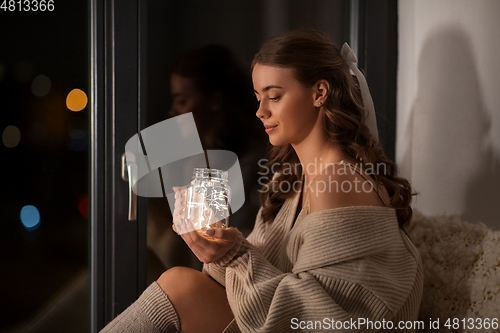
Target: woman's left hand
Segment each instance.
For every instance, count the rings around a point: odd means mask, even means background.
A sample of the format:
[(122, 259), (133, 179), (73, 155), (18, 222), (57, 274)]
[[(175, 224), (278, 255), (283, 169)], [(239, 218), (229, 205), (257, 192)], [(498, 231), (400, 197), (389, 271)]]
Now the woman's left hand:
[(186, 218), (184, 213), (185, 205), (185, 188), (174, 188), (176, 201), (172, 229), (180, 235), (196, 256), (201, 262), (206, 263), (213, 262), (221, 258), (233, 247), (237, 240), (239, 231), (233, 227), (225, 228), (216, 228), (207, 230), (208, 236), (204, 236), (194, 229), (193, 224)]

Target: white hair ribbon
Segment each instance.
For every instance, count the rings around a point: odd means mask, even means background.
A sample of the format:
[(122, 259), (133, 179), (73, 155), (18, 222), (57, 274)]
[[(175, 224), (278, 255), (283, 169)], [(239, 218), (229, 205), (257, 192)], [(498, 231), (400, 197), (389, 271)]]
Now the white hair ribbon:
[(365, 76), (363, 75), (355, 64), (358, 60), (353, 50), (349, 47), (348, 43), (344, 43), (341, 51), (341, 55), (346, 62), (348, 66), (357, 78), (359, 83), (364, 107), (366, 111), (366, 115), (365, 119), (367, 127), (374, 138), (379, 141), (378, 133), (376, 116), (373, 102), (366, 80)]

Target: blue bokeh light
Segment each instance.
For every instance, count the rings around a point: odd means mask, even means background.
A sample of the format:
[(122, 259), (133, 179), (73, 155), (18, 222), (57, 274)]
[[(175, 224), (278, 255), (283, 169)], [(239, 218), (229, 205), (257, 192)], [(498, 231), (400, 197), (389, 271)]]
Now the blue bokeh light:
[(68, 146), (70, 150), (79, 152), (87, 149), (87, 133), (84, 131), (80, 129), (75, 129), (70, 132), (69, 137)]
[(34, 230), (38, 228), (40, 224), (40, 214), (38, 210), (35, 206), (31, 205), (25, 205), (21, 210), (20, 217), (22, 222), (24, 226), (27, 230)]

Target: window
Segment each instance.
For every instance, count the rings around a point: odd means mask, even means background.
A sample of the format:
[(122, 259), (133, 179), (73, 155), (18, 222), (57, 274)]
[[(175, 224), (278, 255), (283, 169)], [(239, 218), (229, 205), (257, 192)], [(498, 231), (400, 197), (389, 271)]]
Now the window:
[(18, 1), (2, 1), (0, 9), (0, 43), (2, 50), (0, 57), (0, 107), (2, 114), (0, 125), (2, 140), (0, 147), (3, 175), (0, 203), (2, 218), (2, 231), (0, 235), (0, 251), (3, 263), (1, 288), (2, 317), (0, 331), (61, 332), (87, 332), (89, 312), (88, 230), (89, 226), (88, 207), (89, 107), (87, 103), (89, 92), (88, 57), (88, 9), (86, 1), (52, 1), (51, 6), (35, 8), (33, 1), (23, 1), (21, 8)]

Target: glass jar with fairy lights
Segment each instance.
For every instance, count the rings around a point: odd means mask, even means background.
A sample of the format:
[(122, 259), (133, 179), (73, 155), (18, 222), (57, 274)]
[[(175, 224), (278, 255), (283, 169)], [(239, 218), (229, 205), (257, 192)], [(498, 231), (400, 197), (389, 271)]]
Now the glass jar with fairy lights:
[(229, 203), (230, 203), (231, 190), (228, 184), (228, 172), (223, 170), (204, 168), (195, 168), (193, 172), (193, 179), (187, 188), (186, 198), (187, 202), (187, 212), (186, 216), (195, 229), (202, 234), (206, 234), (206, 230), (210, 228), (227, 228), (230, 211)]

